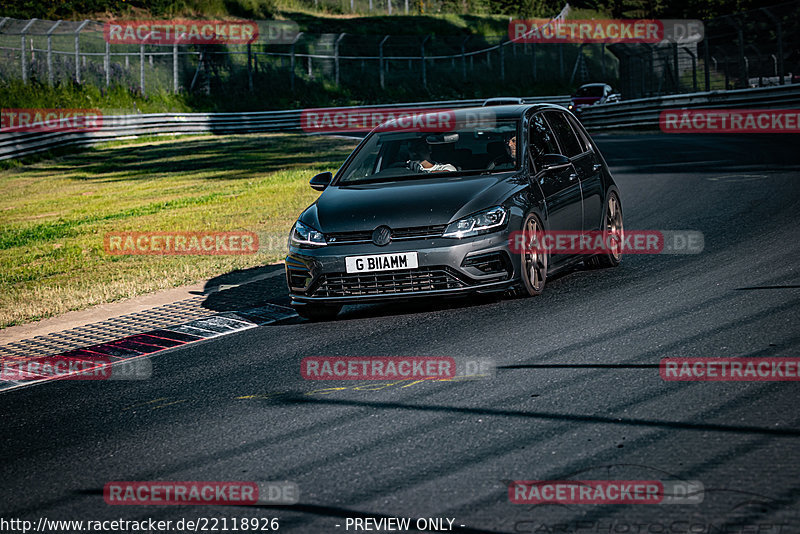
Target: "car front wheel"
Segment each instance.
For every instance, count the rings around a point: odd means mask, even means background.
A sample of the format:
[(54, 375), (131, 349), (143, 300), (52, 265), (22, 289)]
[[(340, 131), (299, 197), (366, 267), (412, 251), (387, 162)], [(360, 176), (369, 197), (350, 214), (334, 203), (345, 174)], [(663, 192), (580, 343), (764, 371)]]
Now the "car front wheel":
[(531, 245), (536, 238), (544, 229), (540, 219), (535, 213), (528, 213), (524, 220), (522, 228), (524, 232), (526, 244), (525, 249), (522, 253), (521, 270), (521, 276), (523, 296), (536, 296), (541, 294), (544, 288), (546, 282), (548, 265), (548, 258), (547, 253)]

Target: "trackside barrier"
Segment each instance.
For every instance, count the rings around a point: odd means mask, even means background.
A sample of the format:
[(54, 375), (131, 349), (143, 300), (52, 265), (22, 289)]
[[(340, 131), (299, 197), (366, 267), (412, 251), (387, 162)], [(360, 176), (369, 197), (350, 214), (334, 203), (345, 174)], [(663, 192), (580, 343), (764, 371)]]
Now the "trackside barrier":
[(592, 106), (584, 109), (581, 115), (581, 121), (588, 130), (595, 131), (623, 128), (643, 128), (658, 127), (660, 112), (667, 109), (691, 109), (695, 108), (714, 109), (791, 109), (800, 108), (800, 83), (794, 85), (736, 90), (703, 92), (646, 98)]
[[(127, 115), (103, 115), (102, 126), (94, 130), (72, 131), (0, 132), (0, 160), (11, 159), (70, 145), (90, 145), (109, 141), (147, 136), (183, 134), (240, 134), (264, 132), (301, 132), (301, 110), (225, 113), (170, 113)], [(414, 108), (437, 109), (454, 109), (481, 106), (485, 99), (396, 104), (372, 106), (357, 106), (350, 109), (372, 109), (377, 107), (398, 110)], [(550, 103), (567, 105), (569, 101), (568, 95), (523, 98), (524, 103)]]

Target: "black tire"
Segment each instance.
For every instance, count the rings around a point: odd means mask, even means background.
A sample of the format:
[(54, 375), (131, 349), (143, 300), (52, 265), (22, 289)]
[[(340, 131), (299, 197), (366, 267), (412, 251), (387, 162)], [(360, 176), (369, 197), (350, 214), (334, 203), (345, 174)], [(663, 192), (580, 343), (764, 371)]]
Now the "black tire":
[[(521, 274), (520, 272), (521, 284), (519, 294), (524, 297), (540, 295), (543, 291), (546, 283), (549, 257), (546, 252), (538, 251), (532, 248), (531, 250), (523, 251), (521, 255)], [(528, 240), (534, 232), (540, 232), (544, 231), (544, 227), (539, 217), (533, 213), (528, 213), (523, 221), (522, 231), (529, 235)]]
[(330, 305), (306, 304), (301, 306), (297, 306), (295, 309), (298, 315), (313, 322), (326, 321), (333, 320), (342, 309), (342, 305)]
[(620, 264), (622, 257), (622, 238), (624, 237), (623, 216), (621, 204), (616, 193), (612, 192), (608, 197), (604, 211), (602, 229), (603, 227), (603, 241), (606, 242), (606, 236), (610, 233), (614, 232), (619, 234), (619, 247), (612, 250), (607, 253), (593, 256), (584, 261), (585, 265), (590, 268), (600, 268), (615, 267)]

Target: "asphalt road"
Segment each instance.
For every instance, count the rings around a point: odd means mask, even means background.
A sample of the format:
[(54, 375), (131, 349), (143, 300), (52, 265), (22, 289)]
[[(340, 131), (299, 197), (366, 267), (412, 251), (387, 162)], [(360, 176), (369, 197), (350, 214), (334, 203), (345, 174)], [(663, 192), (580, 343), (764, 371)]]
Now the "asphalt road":
[[(700, 255), (626, 255), (620, 268), (595, 271), (577, 270), (549, 281), (544, 294), (537, 298), (347, 307), (336, 322), (312, 324), (297, 318), (155, 355), (153, 379), (137, 382), (59, 382), (0, 394), (0, 517), (85, 520), (276, 517), (285, 532), (345, 532), (346, 517), (453, 518), (456, 532), (800, 532), (800, 418), (798, 382), (664, 382), (656, 367), (661, 358), (681, 356), (800, 356), (800, 223), (800, 152), (793, 136), (605, 135), (596, 137), (620, 187), (627, 229), (697, 229), (705, 234), (705, 250)], [(290, 506), (108, 506), (101, 495), (107, 481), (153, 481), (290, 480), (300, 485), (300, 503)], [(310, 382), (300, 378), (299, 361), (306, 356), (445, 356), (494, 358), (499, 368), (494, 378), (470, 381), (380, 382)], [(701, 504), (523, 505), (508, 502), (507, 480), (693, 480), (704, 484)], [(264, 301), (287, 303), (280, 276), (264, 286)]]

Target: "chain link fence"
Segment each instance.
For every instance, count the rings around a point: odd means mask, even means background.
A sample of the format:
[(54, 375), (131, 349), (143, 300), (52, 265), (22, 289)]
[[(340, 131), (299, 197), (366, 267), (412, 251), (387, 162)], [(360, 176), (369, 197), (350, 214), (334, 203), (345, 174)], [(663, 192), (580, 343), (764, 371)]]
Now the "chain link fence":
[(699, 43), (646, 45), (617, 44), (608, 46), (620, 61), (620, 89), (626, 98), (635, 98), (702, 91), (740, 89), (751, 87), (761, 87), (800, 82), (800, 1), (793, 1), (773, 6), (756, 9), (704, 21), (704, 40)]
[[(607, 82), (618, 87), (626, 98), (787, 83), (800, 71), (799, 1), (705, 21), (705, 40), (696, 44), (543, 44), (510, 42), (507, 35), (485, 36), (439, 36), (363, 35), (298, 33), (277, 43), (266, 38), (271, 21), (259, 21), (259, 38), (250, 44), (185, 45), (109, 44), (104, 37), (102, 23), (94, 21), (61, 21), (0, 19), (0, 77), (55, 85), (74, 82), (102, 87), (121, 86), (144, 95), (153, 91), (188, 92), (220, 96), (242, 94), (293, 93), (302, 87), (347, 88), (360, 96), (380, 98), (384, 91), (407, 88), (435, 93), (458, 87), (513, 88), (508, 91), (523, 94), (552, 94), (555, 90), (589, 82)], [(406, 1), (390, 0), (404, 10)], [(420, 9), (420, 5), (409, 0), (409, 9)], [(566, 16), (568, 4), (558, 17)], [(332, 0), (305, 0), (319, 3)], [(371, 7), (378, 10), (378, 0)]]

